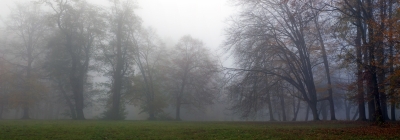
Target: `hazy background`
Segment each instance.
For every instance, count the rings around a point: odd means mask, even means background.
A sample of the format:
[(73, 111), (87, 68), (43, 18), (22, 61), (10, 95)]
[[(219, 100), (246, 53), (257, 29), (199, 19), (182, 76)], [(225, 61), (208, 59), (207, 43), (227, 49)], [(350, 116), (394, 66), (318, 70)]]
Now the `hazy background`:
[[(149, 27), (153, 28), (168, 46), (173, 46), (182, 36), (190, 34), (192, 37), (197, 38), (203, 41), (206, 47), (209, 47), (216, 55), (220, 55), (222, 53), (217, 53), (224, 39), (224, 27), (228, 27), (225, 21), (234, 13), (234, 6), (228, 2), (230, 0), (133, 0), (137, 6), (136, 13), (142, 19), (144, 27)], [(9, 8), (12, 8), (16, 2), (28, 2), (33, 0), (0, 0), (0, 15), (2, 22), (10, 12)], [(88, 0), (89, 2), (103, 6), (106, 6), (110, 4), (109, 0)], [(224, 61), (224, 63), (230, 63)]]
[[(137, 8), (135, 10), (136, 15), (141, 18), (143, 28), (153, 28), (154, 32), (166, 43), (167, 47), (172, 47), (178, 42), (180, 38), (186, 35), (191, 35), (192, 37), (203, 41), (205, 47), (209, 48), (213, 54), (218, 56), (225, 67), (234, 67), (231, 58), (224, 57), (222, 47), (225, 37), (224, 30), (230, 26), (227, 22), (231, 16), (240, 13), (239, 8), (234, 6), (230, 0), (133, 0), (136, 4)], [(192, 109), (184, 109), (182, 112), (182, 120), (234, 120), (238, 116), (230, 115), (233, 113), (225, 108), (231, 107), (226, 102), (216, 101), (215, 104), (206, 106), (202, 111), (185, 112)], [(0, 27), (4, 27), (3, 22), (11, 12), (10, 8), (14, 8), (17, 2), (25, 3), (36, 0), (0, 0)], [(88, 118), (95, 118), (106, 109), (96, 101), (93, 106), (85, 108), (85, 116)], [(146, 113), (138, 114), (139, 110), (138, 106), (126, 105), (128, 114), (126, 119), (146, 119)], [(335, 113), (338, 119), (345, 119), (344, 104), (340, 102), (335, 105), (338, 111)], [(110, 0), (86, 0), (89, 2), (108, 9), (111, 3)], [(92, 81), (97, 82), (107, 80), (101, 72), (97, 77), (96, 72), (89, 72), (90, 77), (94, 77)], [(313, 76), (320, 79), (317, 86), (323, 87), (325, 83), (324, 73), (317, 73)], [(263, 121), (269, 112), (266, 109), (258, 111), (256, 115)], [(172, 116), (175, 109), (172, 104), (163, 110)], [(349, 106), (355, 107), (354, 103), (349, 101), (344, 97), (337, 100), (349, 102)], [(299, 118), (303, 118), (306, 111), (304, 106), (300, 111)], [(342, 69), (337, 68), (336, 79), (340, 79)], [(338, 90), (336, 96), (347, 96), (344, 91)], [(354, 71), (349, 71), (348, 77), (354, 76)], [(272, 105), (279, 110), (279, 105), (275, 103)], [(357, 111), (350, 108), (350, 113), (353, 114)], [(19, 116), (18, 111), (16, 111), (15, 116)], [(263, 20), (266, 21), (270, 20), (270, 17)], [(286, 103), (289, 107), (292, 104)], [(4, 33), (1, 28), (0, 33)], [(278, 101), (276, 96), (274, 100)], [(330, 47), (334, 48), (335, 44)], [(335, 55), (334, 53), (329, 55)], [(293, 97), (293, 102), (295, 101)]]
[[(190, 34), (193, 37), (202, 40), (207, 48), (208, 47), (214, 55), (222, 56), (223, 51), (222, 51), (221, 46), (224, 40), (224, 30), (227, 25), (227, 21), (230, 16), (234, 14), (234, 6), (228, 2), (230, 0), (133, 0), (137, 6), (136, 13), (142, 20), (143, 26), (146, 28), (153, 28), (155, 31), (167, 45), (167, 47), (171, 47), (175, 45), (182, 36)], [(15, 7), (15, 4), (19, 2), (29, 2), (35, 0), (0, 0), (0, 26), (10, 13), (10, 8)], [(90, 2), (107, 8), (111, 3), (107, 0), (87, 0)], [(232, 65), (232, 60), (226, 57), (220, 57), (222, 63), (226, 66)]]
[[(137, 6), (136, 13), (142, 20), (143, 27), (148, 28), (152, 28), (166, 44), (168, 48), (174, 46), (182, 36), (189, 35), (203, 41), (205, 47), (209, 48), (214, 55), (223, 56), (221, 46), (224, 40), (224, 30), (227, 26), (227, 21), (230, 16), (234, 14), (234, 6), (228, 2), (230, 0), (133, 0)], [(204, 111), (187, 113), (186, 114), (184, 109), (182, 116), (184, 119), (207, 120), (229, 120), (233, 118), (226, 118), (229, 113), (225, 108), (227, 106), (214, 104), (206, 108)], [(35, 0), (0, 0), (0, 26), (3, 26), (5, 20), (10, 13), (10, 9), (14, 8), (16, 3), (27, 3)], [(145, 113), (138, 115), (139, 109), (130, 105), (127, 105), (128, 111), (127, 119), (137, 119), (146, 118)], [(86, 108), (85, 113), (87, 118), (92, 118), (97, 116), (105, 110), (101, 106), (96, 106), (92, 108)], [(111, 3), (107, 0), (88, 0), (88, 2), (104, 7), (108, 7)], [(232, 60), (228, 60), (227, 57), (220, 57), (221, 62), (226, 66), (232, 65)], [(95, 77), (94, 81), (104, 81), (106, 77)], [(173, 112), (174, 108), (172, 107), (168, 107), (165, 112)]]

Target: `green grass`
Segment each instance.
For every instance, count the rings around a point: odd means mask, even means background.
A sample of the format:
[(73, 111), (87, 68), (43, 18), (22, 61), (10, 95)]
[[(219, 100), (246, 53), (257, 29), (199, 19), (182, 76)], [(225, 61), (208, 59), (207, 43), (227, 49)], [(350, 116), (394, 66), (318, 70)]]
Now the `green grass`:
[(121, 121), (96, 121), (92, 120), (84, 121), (40, 121), (30, 120), (26, 121), (18, 120), (2, 120), (0, 123), (0, 139), (10, 140), (19, 139), (38, 139), (42, 140), (46, 139), (53, 140), (66, 139), (70, 140), (77, 139), (113, 139), (186, 139), (276, 139), (400, 139), (400, 130), (398, 125), (372, 126), (368, 123), (350, 122), (306, 122), (286, 123), (272, 122), (272, 123), (258, 122), (179, 122)]

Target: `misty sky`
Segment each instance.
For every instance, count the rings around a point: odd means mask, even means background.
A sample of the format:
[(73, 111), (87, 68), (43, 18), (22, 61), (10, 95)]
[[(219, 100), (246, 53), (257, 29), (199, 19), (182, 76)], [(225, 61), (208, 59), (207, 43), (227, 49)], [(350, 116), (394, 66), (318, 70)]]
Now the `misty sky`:
[[(226, 21), (234, 12), (234, 7), (229, 2), (229, 0), (136, 0), (137, 4), (139, 7), (135, 12), (142, 18), (144, 27), (152, 27), (161, 38), (169, 45), (173, 45), (183, 36), (189, 34), (194, 38), (202, 40), (208, 48), (215, 52), (221, 45), (224, 39), (224, 30), (227, 26)], [(14, 7), (14, 3), (18, 1), (24, 2), (32, 1), (30, 0), (0, 0), (0, 15), (3, 20), (9, 13), (9, 7)], [(105, 5), (109, 4), (108, 0), (88, 0), (90, 2), (101, 5)]]

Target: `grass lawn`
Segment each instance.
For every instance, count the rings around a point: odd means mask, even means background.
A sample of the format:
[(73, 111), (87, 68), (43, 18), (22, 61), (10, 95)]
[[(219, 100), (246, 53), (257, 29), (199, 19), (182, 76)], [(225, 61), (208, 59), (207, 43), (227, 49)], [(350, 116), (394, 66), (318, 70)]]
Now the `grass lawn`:
[(279, 122), (190, 122), (163, 122), (157, 121), (153, 122), (147, 121), (96, 121), (92, 120), (84, 121), (43, 121), (29, 120), (25, 121), (19, 120), (0, 120), (0, 139), (10, 140), (19, 139), (38, 139), (42, 140), (46, 139), (53, 140), (68, 139), (66, 140), (83, 139), (109, 139), (113, 140), (118, 139), (207, 139), (400, 139), (400, 123), (395, 123), (387, 124), (380, 126), (373, 125), (369, 123), (359, 122), (345, 122), (339, 121), (327, 122), (323, 121), (315, 122), (289, 122), (285, 123)]

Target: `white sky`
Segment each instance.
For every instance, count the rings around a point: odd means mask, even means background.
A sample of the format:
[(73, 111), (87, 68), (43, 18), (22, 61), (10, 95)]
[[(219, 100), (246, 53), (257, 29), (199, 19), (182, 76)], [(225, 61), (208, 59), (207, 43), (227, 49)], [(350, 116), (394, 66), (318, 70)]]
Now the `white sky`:
[[(232, 7), (228, 0), (136, 0), (139, 7), (135, 12), (142, 18), (144, 27), (151, 27), (156, 30), (156, 33), (169, 45), (173, 45), (183, 36), (188, 34), (195, 38), (202, 40), (208, 48), (215, 52), (219, 49), (224, 39), (224, 30), (227, 26), (226, 21), (230, 16), (234, 14), (234, 7)], [(15, 1), (28, 2), (32, 0), (0, 0), (0, 16), (3, 18), (9, 14), (9, 7), (13, 7)], [(108, 0), (89, 0), (90, 2), (101, 5), (105, 5), (109, 3)]]
[(155, 28), (162, 38), (169, 37), (173, 40), (178, 40), (182, 36), (188, 34), (192, 35), (192, 37), (203, 40), (207, 47), (217, 48), (222, 43), (223, 37), (223, 31), (226, 26), (224, 21), (228, 18), (231, 13), (231, 8), (229, 8), (226, 0), (140, 0), (139, 3), (140, 9), (136, 12), (142, 17), (144, 24)]

